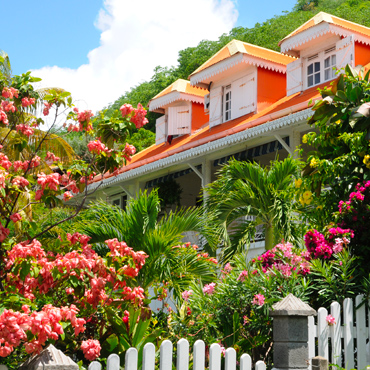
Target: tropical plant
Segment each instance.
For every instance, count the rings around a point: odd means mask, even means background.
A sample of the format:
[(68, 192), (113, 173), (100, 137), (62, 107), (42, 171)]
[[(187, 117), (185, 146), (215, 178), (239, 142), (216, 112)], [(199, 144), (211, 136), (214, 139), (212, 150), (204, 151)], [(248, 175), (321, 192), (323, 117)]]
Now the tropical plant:
[(97, 251), (103, 256), (106, 252), (103, 248), (104, 240), (116, 238), (123, 240), (136, 251), (142, 250), (149, 256), (136, 282), (146, 290), (151, 286), (164, 282), (168, 284), (168, 288), (174, 289), (176, 295), (187, 287), (193, 279), (199, 279), (204, 282), (208, 282), (215, 277), (215, 265), (209, 257), (191, 248), (175, 248), (183, 245), (184, 233), (188, 231), (196, 231), (206, 236), (204, 228), (204, 215), (201, 209), (195, 208), (180, 209), (174, 212), (169, 212), (160, 218), (160, 201), (157, 191), (146, 192), (138, 194), (137, 199), (131, 199), (124, 210), (101, 201), (91, 204), (88, 210), (82, 213), (68, 228), (89, 235)]
[[(298, 208), (298, 204), (294, 201), (295, 195), (294, 179), (300, 174), (300, 162), (289, 157), (281, 161), (272, 161), (270, 166), (265, 168), (257, 163), (245, 162), (234, 160), (223, 166), (218, 175), (218, 179), (206, 188), (209, 195), (207, 206), (211, 213), (209, 219), (220, 226), (220, 238), (225, 246), (224, 254), (227, 258), (237, 251), (241, 251), (254, 239), (256, 227), (263, 224), (265, 235), (265, 249), (271, 249), (275, 243), (283, 238), (288, 241), (298, 239), (297, 231), (300, 225), (295, 225), (295, 212)], [(253, 216), (253, 218), (245, 218), (245, 216)]]
[[(49, 89), (40, 93), (34, 90), (32, 83), (37, 80), (28, 72), (19, 76), (12, 76), (8, 59), (3, 52), (0, 56), (0, 129), (2, 134), (0, 149), (0, 358), (11, 369), (19, 368), (19, 362), (36, 353), (49, 343), (53, 343), (67, 353), (73, 352), (74, 358), (92, 360), (98, 357), (101, 349), (100, 339), (104, 348), (111, 346), (107, 341), (111, 335), (118, 334), (109, 319), (111, 315), (106, 310), (107, 306), (119, 317), (134, 315), (128, 311), (144, 305), (144, 290), (132, 282), (144, 264), (147, 256), (141, 251), (133, 251), (124, 241), (115, 239), (107, 240), (109, 251), (103, 258), (98, 256), (88, 243), (89, 237), (77, 233), (60, 236), (50, 239), (44, 245), (40, 242), (51, 230), (76, 216), (81, 210), (88, 195), (93, 194), (85, 185), (97, 172), (104, 178), (105, 171), (112, 172), (133, 154), (135, 148), (125, 142), (126, 137), (135, 129), (146, 123), (145, 110), (139, 105), (137, 109), (127, 105), (121, 108), (120, 115), (110, 121), (99, 115), (96, 126), (100, 137), (89, 142), (87, 146), (94, 160), (89, 164), (77, 159), (69, 158), (70, 147), (54, 133), (56, 120), (60, 110), (66, 110), (66, 117), (70, 130), (93, 134), (92, 111), (79, 112), (73, 104), (70, 94), (61, 89)], [(79, 202), (72, 212), (61, 212), (57, 221), (52, 208), (81, 192)], [(147, 340), (146, 323), (136, 323), (128, 332), (128, 338), (131, 342), (131, 330), (137, 330), (133, 340)], [(50, 111), (56, 113), (50, 127), (45, 132), (37, 127), (45, 122), (43, 117), (34, 118), (39, 105), (43, 107), (42, 116), (49, 116)], [(35, 211), (35, 215), (49, 216), (50, 221), (47, 225), (32, 219), (31, 205)], [(60, 159), (55, 153), (61, 154)]]

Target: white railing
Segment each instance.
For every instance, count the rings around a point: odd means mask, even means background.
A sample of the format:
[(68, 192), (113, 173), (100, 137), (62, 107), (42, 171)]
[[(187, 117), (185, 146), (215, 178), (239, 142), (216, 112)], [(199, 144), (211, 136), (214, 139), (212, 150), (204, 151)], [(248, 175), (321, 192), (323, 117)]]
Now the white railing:
[[(189, 370), (189, 342), (185, 339), (180, 339), (177, 345), (177, 349), (176, 370)], [(160, 370), (172, 370), (173, 350), (173, 346), (171, 341), (165, 339), (160, 346)], [(205, 370), (206, 355), (205, 344), (202, 340), (198, 340), (194, 343), (193, 354), (193, 370)], [(155, 370), (155, 347), (152, 343), (148, 343), (144, 346), (143, 353), (142, 370)], [(219, 344), (211, 344), (209, 351), (209, 370), (221, 370), (221, 348)], [(131, 348), (127, 350), (125, 357), (125, 370), (138, 370), (138, 353), (136, 348)], [(228, 348), (225, 353), (225, 370), (236, 370), (237, 361), (236, 352), (233, 348)], [(111, 354), (108, 358), (107, 363), (107, 370), (120, 370), (120, 360), (119, 356), (115, 354)], [(240, 370), (252, 370), (251, 357), (247, 354), (243, 354), (240, 359)], [(94, 361), (89, 365), (88, 370), (102, 370), (100, 362)], [(266, 365), (262, 360), (255, 363), (255, 370), (266, 370)]]
[[(346, 298), (343, 303), (343, 311), (341, 314), (341, 305), (337, 302), (332, 302), (330, 306), (330, 314), (335, 318), (335, 324), (329, 326), (326, 318), (329, 314), (326, 308), (319, 308), (316, 323), (314, 317), (309, 317), (309, 358), (315, 357), (315, 355), (321, 356), (328, 359), (329, 363), (335, 364), (346, 369), (365, 369), (370, 363), (367, 353), (367, 341), (369, 338), (369, 333), (370, 327), (366, 325), (370, 318), (369, 312), (366, 312), (366, 308), (364, 304), (356, 310), (354, 308), (352, 299)], [(359, 306), (363, 301), (363, 295), (358, 295), (355, 300), (355, 307)], [(317, 346), (314, 345), (317, 338)]]

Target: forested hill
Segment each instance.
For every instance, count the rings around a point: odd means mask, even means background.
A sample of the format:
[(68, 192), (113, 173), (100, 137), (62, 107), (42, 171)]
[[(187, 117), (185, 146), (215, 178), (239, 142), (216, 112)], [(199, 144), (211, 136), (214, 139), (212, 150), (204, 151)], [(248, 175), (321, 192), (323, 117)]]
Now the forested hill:
[[(295, 8), (291, 11), (267, 20), (261, 24), (257, 23), (253, 28), (248, 28), (238, 27), (234, 28), (227, 34), (221, 35), (217, 41), (202, 40), (196, 47), (190, 47), (180, 51), (178, 59), (178, 66), (159, 66), (155, 68), (154, 73), (150, 81), (143, 82), (125, 93), (107, 108), (109, 112), (119, 108), (124, 103), (129, 103), (135, 105), (140, 102), (144, 105), (147, 105), (150, 99), (178, 78), (188, 79), (188, 76), (197, 68), (231, 40), (236, 39), (258, 45), (267, 48), (279, 51), (278, 42), (317, 13), (323, 11), (360, 24), (370, 27), (370, 0), (298, 0)], [(158, 115), (154, 113), (148, 113), (149, 122), (145, 128), (154, 132), (155, 128), (155, 121)]]

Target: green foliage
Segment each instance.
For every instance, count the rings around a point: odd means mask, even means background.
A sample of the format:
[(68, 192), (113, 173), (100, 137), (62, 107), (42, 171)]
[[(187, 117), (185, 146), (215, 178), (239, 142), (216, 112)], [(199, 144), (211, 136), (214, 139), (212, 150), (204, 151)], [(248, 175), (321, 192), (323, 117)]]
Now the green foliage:
[(160, 201), (156, 191), (152, 191), (150, 194), (142, 193), (134, 200), (130, 200), (125, 210), (116, 207), (103, 202), (97, 202), (90, 205), (88, 210), (83, 212), (71, 223), (66, 225), (65, 232), (78, 231), (92, 237), (91, 242), (101, 255), (105, 255), (108, 251), (104, 245), (105, 240), (116, 238), (123, 240), (136, 251), (143, 251), (149, 255), (137, 279), (137, 284), (146, 289), (152, 285), (167, 282), (170, 288), (174, 289), (176, 294), (187, 287), (194, 278), (199, 278), (208, 283), (215, 275), (215, 265), (206, 258), (199, 258), (197, 252), (191, 248), (174, 248), (174, 246), (181, 245), (184, 231), (196, 231), (206, 236), (208, 235), (204, 230), (204, 216), (202, 210), (198, 208), (181, 209), (175, 212), (170, 212), (159, 219), (160, 207)]
[[(220, 170), (218, 179), (208, 186), (207, 190), (209, 195), (208, 204), (212, 214), (209, 218), (212, 228), (214, 223), (220, 226), (220, 236), (226, 247), (224, 252), (226, 258), (238, 251), (242, 251), (254, 238), (256, 226), (263, 225), (266, 239), (266, 249), (272, 248), (274, 244), (283, 238), (288, 241), (298, 239), (294, 225), (295, 217), (294, 213), (297, 209), (297, 203), (294, 202), (295, 192), (293, 179), (298, 177), (300, 169), (300, 162), (288, 157), (282, 161), (272, 161), (270, 167), (264, 168), (257, 163), (243, 162), (232, 160)], [(248, 219), (241, 222), (240, 218), (245, 216), (254, 216), (254, 220)]]
[(355, 70), (347, 65), (346, 70), (346, 76), (340, 75), (330, 88), (326, 88), (321, 91), (322, 99), (313, 106), (314, 114), (308, 123), (314, 125), (319, 132), (311, 132), (303, 139), (316, 149), (309, 156), (307, 162), (306, 173), (311, 183), (312, 189), (319, 191), (321, 186), (330, 186), (330, 191), (321, 192), (320, 201), (329, 217), (337, 208), (339, 201), (347, 198), (350, 192), (354, 191), (354, 186), (370, 178), (370, 145), (369, 141), (370, 125), (369, 108), (370, 96), (369, 92), (370, 88), (369, 75), (363, 77)]
[[(214, 281), (215, 285), (214, 292), (205, 290), (203, 284), (195, 281), (191, 286), (191, 293), (189, 299), (181, 301), (178, 313), (173, 312), (169, 315), (168, 322), (169, 334), (174, 338), (186, 337), (192, 346), (197, 339), (202, 339), (207, 343), (220, 342), (225, 348), (233, 347), (239, 356), (244, 353), (251, 354), (253, 364), (261, 359), (271, 364), (272, 321), (269, 312), (272, 305), (290, 293), (294, 294), (305, 301), (308, 301), (308, 284), (306, 278), (300, 275), (294, 270), (290, 276), (285, 275), (278, 269), (273, 268), (269, 274), (264, 271), (259, 261), (253, 261), (246, 263), (246, 254), (238, 254), (230, 261), (232, 267), (225, 266), (219, 279)], [(256, 295), (262, 295), (264, 299), (258, 302)]]
[(181, 195), (183, 191), (180, 185), (176, 181), (172, 179), (159, 184), (158, 191), (158, 195), (160, 199), (161, 203), (161, 207), (164, 208), (167, 206), (171, 206), (174, 205), (178, 207), (180, 207)]
[(136, 153), (137, 153), (149, 147), (155, 143), (155, 134), (151, 131), (147, 129), (143, 128), (142, 128), (137, 131), (130, 137), (128, 138), (127, 142), (132, 145), (134, 145), (136, 149)]

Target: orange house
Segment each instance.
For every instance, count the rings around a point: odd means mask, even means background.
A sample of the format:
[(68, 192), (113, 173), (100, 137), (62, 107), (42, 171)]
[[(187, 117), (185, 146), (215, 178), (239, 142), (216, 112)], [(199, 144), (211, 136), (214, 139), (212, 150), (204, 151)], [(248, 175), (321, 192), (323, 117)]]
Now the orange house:
[[(253, 160), (266, 165), (278, 155), (280, 159), (295, 154), (296, 147), (301, 144), (302, 135), (310, 129), (306, 122), (312, 113), (310, 107), (320, 96), (317, 89), (329, 84), (335, 77), (335, 71), (349, 64), (353, 66), (362, 65), (368, 68), (370, 64), (370, 28), (321, 12), (283, 39), (280, 43), (281, 53), (236, 40), (230, 42), (190, 75), (189, 81), (178, 80), (152, 99), (148, 109), (164, 114), (157, 121), (156, 144), (135, 155), (130, 163), (120, 169), (118, 176), (107, 176), (99, 188), (96, 196), (123, 207), (123, 197), (134, 197), (139, 189), (152, 189), (168, 179), (178, 182), (183, 190), (181, 202), (183, 206), (195, 206), (203, 187), (215, 180), (217, 170), (232, 157), (241, 160)], [(260, 253), (264, 247), (262, 234), (261, 241), (252, 246), (252, 254)], [(196, 242), (196, 235), (188, 235), (192, 242)], [(88, 186), (92, 189), (99, 183), (93, 183)]]

